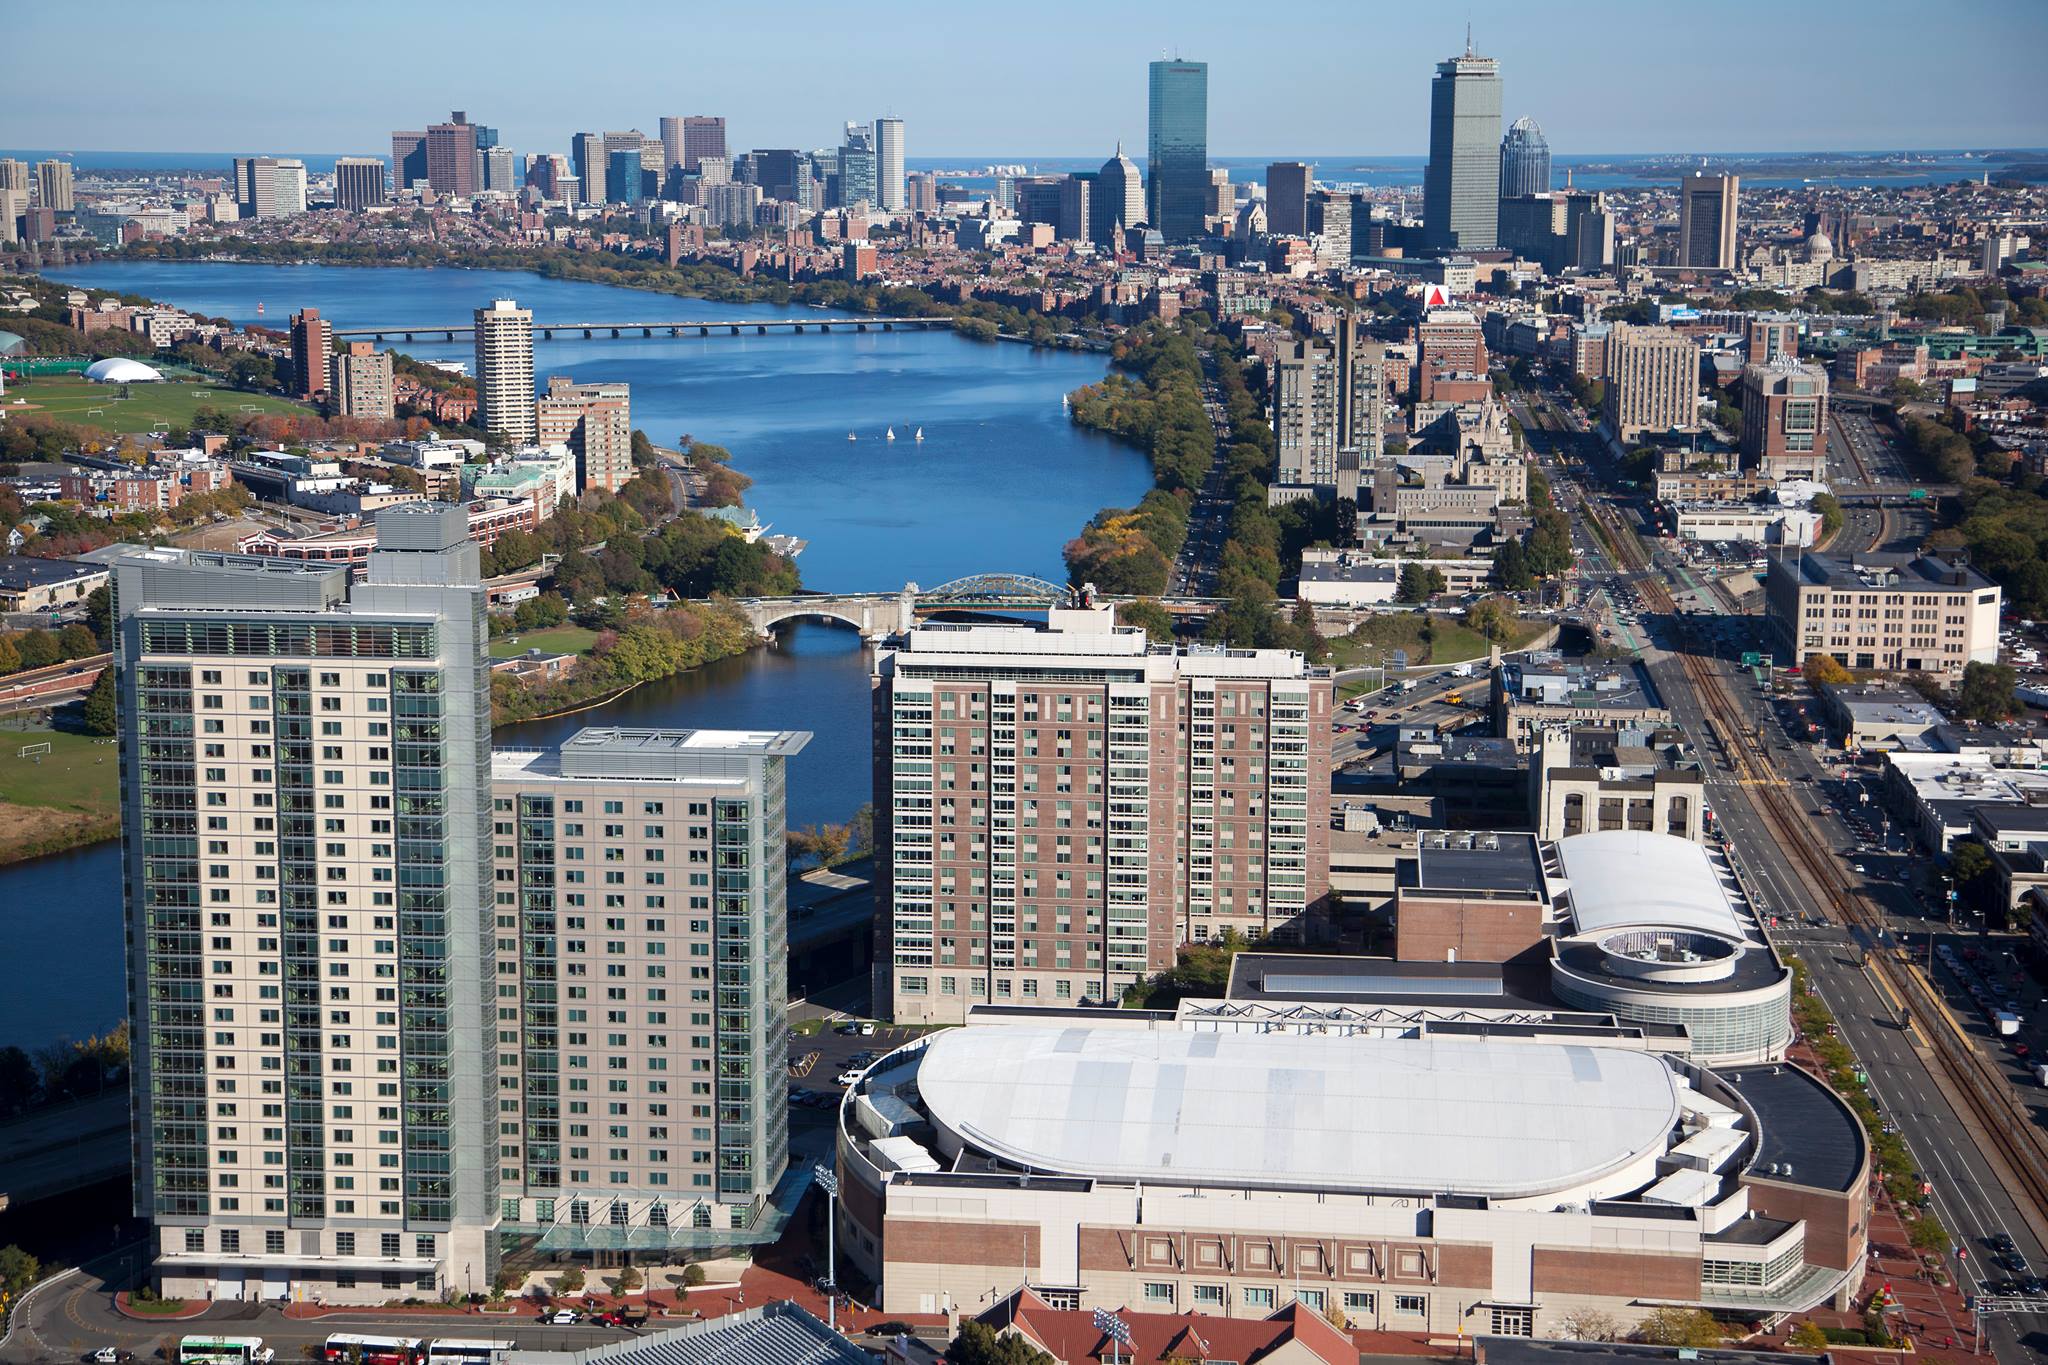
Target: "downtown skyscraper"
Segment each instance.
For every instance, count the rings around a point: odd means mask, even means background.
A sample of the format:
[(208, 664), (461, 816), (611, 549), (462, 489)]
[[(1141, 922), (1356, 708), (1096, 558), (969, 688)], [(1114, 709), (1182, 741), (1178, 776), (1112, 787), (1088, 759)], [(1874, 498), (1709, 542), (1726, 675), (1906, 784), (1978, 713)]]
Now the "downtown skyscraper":
[(1426, 249), (1444, 251), (1491, 249), (1497, 240), (1501, 168), (1501, 85), (1495, 60), (1473, 54), (1469, 39), (1464, 55), (1439, 62), (1431, 91), (1430, 150), (1424, 185), (1424, 234)]
[(1207, 139), (1207, 63), (1176, 60), (1159, 60), (1149, 64), (1148, 111), (1147, 221), (1169, 241), (1188, 241), (1203, 236), (1209, 186)]
[(876, 189), (879, 209), (890, 212), (902, 212), (906, 206), (905, 151), (905, 125), (902, 119), (890, 115), (875, 120), (873, 141), (876, 170)]
[(1500, 145), (1500, 197), (1505, 199), (1550, 192), (1552, 174), (1550, 149), (1541, 129), (1533, 118), (1523, 117), (1512, 122)]

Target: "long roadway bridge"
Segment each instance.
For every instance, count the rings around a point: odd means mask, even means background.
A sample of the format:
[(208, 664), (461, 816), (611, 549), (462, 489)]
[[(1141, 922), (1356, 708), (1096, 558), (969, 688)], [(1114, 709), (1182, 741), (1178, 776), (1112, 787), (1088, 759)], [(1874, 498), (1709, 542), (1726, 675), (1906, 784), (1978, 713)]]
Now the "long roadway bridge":
[[(733, 337), (774, 333), (805, 333), (923, 331), (951, 328), (952, 319), (944, 317), (823, 317), (794, 319), (732, 319), (661, 321), (589, 321), (533, 324), (533, 333), (544, 339), (579, 336), (585, 339), (606, 339), (668, 337)], [(336, 340), (453, 340), (474, 335), (474, 323), (379, 325), (333, 329)]]

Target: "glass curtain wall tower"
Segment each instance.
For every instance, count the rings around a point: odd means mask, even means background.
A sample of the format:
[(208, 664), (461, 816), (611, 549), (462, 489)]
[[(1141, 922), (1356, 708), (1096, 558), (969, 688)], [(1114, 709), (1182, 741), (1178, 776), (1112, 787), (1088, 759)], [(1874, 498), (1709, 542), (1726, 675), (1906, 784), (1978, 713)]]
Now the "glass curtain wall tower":
[(1149, 64), (1149, 132), (1147, 178), (1147, 212), (1149, 223), (1169, 241), (1187, 241), (1202, 237), (1209, 186), (1207, 142), (1207, 63), (1163, 60)]

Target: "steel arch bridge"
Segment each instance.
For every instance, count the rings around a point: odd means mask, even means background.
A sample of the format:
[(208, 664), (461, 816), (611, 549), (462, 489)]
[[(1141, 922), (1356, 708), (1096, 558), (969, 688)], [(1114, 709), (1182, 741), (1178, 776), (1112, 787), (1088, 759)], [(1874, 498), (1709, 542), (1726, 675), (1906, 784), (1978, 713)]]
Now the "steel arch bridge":
[(978, 610), (1042, 610), (1072, 605), (1075, 595), (1069, 587), (1027, 575), (1011, 573), (985, 573), (959, 578), (933, 588), (916, 590), (916, 605), (919, 610), (973, 609)]

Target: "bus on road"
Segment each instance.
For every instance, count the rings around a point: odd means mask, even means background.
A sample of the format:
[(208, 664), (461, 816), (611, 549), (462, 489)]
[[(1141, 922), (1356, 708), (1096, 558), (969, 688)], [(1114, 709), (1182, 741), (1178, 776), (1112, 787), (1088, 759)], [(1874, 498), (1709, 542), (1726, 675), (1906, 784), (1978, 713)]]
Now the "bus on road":
[(422, 1340), (415, 1338), (397, 1338), (348, 1334), (332, 1334), (325, 1340), (323, 1358), (327, 1365), (417, 1365), (422, 1358)]
[(271, 1365), (275, 1351), (265, 1348), (261, 1337), (243, 1337), (191, 1335), (181, 1338), (177, 1357), (178, 1365)]
[(434, 1339), (427, 1344), (426, 1365), (498, 1365), (510, 1347), (510, 1342), (473, 1339)]

